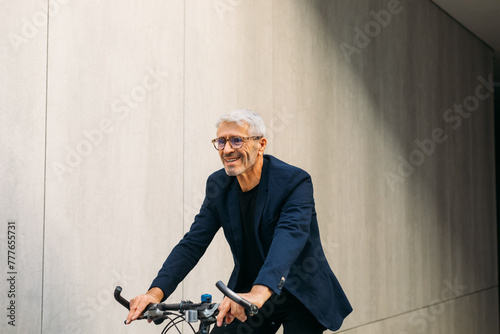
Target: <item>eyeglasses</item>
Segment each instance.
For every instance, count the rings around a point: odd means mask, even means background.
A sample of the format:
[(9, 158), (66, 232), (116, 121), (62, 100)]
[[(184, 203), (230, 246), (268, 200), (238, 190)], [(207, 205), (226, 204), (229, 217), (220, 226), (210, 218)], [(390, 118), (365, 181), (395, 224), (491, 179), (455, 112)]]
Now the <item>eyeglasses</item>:
[(262, 136), (254, 136), (250, 137), (232, 137), (228, 139), (224, 138), (225, 137), (220, 137), (212, 140), (213, 146), (214, 144), (215, 149), (220, 150), (224, 150), (227, 141), (229, 141), (232, 148), (234, 149), (238, 149), (242, 147), (244, 141), (252, 139), (253, 140), (257, 140), (262, 138)]

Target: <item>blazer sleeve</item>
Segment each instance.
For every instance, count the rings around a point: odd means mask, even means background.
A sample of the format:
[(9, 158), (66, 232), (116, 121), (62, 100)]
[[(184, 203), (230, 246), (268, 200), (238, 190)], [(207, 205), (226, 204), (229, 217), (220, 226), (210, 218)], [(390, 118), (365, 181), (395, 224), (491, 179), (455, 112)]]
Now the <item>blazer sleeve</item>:
[(283, 285), (283, 279), (286, 279), (291, 268), (304, 248), (310, 234), (312, 217), (314, 210), (313, 188), (311, 177), (304, 170), (297, 174), (293, 175), (293, 182), (290, 181), (291, 187), (286, 190), (289, 193), (282, 207), (276, 227), (274, 231), (273, 239), (264, 263), (254, 284), (265, 285), (278, 294), (279, 294)]
[[(184, 236), (180, 242), (173, 248), (170, 254), (165, 261), (157, 276), (153, 281), (150, 287), (158, 287), (163, 291), (164, 295), (163, 302), (175, 290), (178, 284), (182, 281), (198, 262), (203, 255), (220, 227), (220, 223), (211, 207), (209, 198), (206, 196), (199, 212), (195, 217), (194, 221), (189, 231)], [(207, 181), (207, 190), (209, 186), (209, 181)]]

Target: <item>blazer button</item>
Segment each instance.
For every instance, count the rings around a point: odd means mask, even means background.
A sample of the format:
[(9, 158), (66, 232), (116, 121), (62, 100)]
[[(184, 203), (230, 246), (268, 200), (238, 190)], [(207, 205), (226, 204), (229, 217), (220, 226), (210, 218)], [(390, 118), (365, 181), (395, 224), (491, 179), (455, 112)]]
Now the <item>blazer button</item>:
[(283, 287), (285, 282), (285, 278), (283, 277), (282, 277), (278, 284), (278, 286), (277, 286), (280, 291)]

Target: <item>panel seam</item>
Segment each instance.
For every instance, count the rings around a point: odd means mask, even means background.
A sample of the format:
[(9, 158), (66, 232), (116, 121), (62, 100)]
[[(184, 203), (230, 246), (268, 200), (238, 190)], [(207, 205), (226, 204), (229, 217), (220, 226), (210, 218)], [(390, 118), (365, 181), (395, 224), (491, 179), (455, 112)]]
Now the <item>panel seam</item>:
[[(186, 3), (187, 2), (183, 1), (183, 102), (182, 100), (183, 106), (182, 105), (183, 115), (183, 127), (182, 125), (183, 133), (183, 140), (182, 149), (183, 153), (182, 174), (182, 209), (182, 235), (186, 234), (185, 233), (185, 200), (186, 196), (185, 185), (185, 166), (186, 158), (185, 154), (186, 122)], [(182, 285), (182, 291), (181, 293), (183, 299), (185, 295), (185, 285), (183, 280)]]
[(43, 333), (44, 309), (44, 296), (45, 272), (44, 270), (45, 260), (46, 214), (47, 177), (47, 147), (48, 137), (47, 133), (48, 123), (48, 77), (49, 73), (48, 69), (49, 65), (49, 46), (50, 10), (50, 0), (47, 0), (47, 20), (46, 43), (46, 53), (45, 76), (45, 103), (44, 146), (44, 156), (43, 179), (43, 202), (42, 225), (42, 239), (41, 262), (41, 289), (40, 312), (40, 333)]

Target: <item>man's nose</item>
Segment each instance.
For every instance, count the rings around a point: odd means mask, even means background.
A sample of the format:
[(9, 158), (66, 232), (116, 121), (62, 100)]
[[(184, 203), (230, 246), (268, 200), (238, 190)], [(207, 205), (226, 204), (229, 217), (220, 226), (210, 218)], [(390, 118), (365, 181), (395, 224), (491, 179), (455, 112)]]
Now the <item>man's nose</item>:
[(230, 140), (227, 140), (225, 143), (225, 145), (223, 150), (224, 154), (230, 153), (234, 151), (234, 150), (231, 145)]

